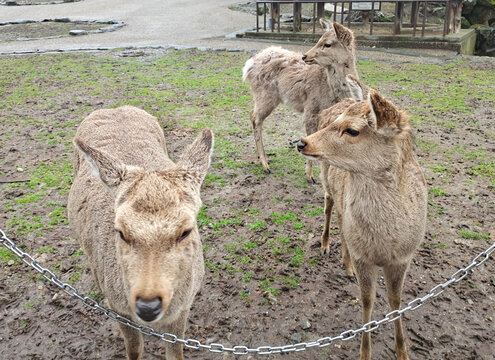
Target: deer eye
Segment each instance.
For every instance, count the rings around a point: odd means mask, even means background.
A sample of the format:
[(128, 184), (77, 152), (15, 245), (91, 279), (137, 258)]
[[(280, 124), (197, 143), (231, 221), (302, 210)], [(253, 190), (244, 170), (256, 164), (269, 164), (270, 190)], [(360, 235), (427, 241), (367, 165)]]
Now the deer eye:
[(325, 44), (324, 45), (325, 48), (329, 48), (333, 45), (329, 43)]
[(192, 231), (192, 229), (190, 229), (185, 231), (181, 234), (181, 235), (178, 240), (179, 242), (183, 240), (189, 236)]
[(351, 128), (348, 128), (344, 130), (344, 134), (345, 133), (353, 137), (355, 137), (359, 135), (359, 131), (355, 130)]
[(126, 243), (126, 244), (130, 244), (130, 241), (127, 239), (125, 237), (122, 231), (118, 230), (117, 229), (120, 239)]

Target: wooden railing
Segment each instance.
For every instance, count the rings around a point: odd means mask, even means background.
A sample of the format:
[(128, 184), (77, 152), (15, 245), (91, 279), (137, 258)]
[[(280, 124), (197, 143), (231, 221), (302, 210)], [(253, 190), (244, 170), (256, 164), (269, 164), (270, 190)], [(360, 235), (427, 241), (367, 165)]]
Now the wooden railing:
[[(373, 35), (374, 21), (374, 15), (377, 3), (381, 8), (381, 3), (390, 2), (395, 4), (395, 14), (393, 28), (393, 34), (400, 34), (403, 23), (404, 3), (412, 3), (411, 20), (411, 25), (413, 29), (413, 36), (416, 35), (418, 24), (418, 17), (420, 5), (422, 2), (423, 16), (421, 27), (421, 36), (424, 36), (426, 25), (426, 11), (428, 3), (444, 3), (446, 7), (443, 29), (443, 36), (449, 33), (451, 28), (450, 9), (452, 6), (452, 0), (387, 0), (374, 1), (364, 0), (345, 0), (324, 2), (320, 2), (312, 0), (283, 1), (275, 0), (256, 0), (256, 31), (260, 30), (259, 17), (263, 15), (263, 29), (267, 31), (267, 12), (269, 8), (269, 23), (268, 30), (275, 31), (275, 24), (277, 24), (277, 31), (280, 32), (280, 4), (293, 4), (293, 19), (292, 28), (293, 32), (301, 31), (302, 23), (302, 4), (313, 4), (312, 27), (313, 34), (315, 31), (317, 19), (323, 17), (325, 12), (325, 3), (331, 3), (334, 7), (334, 21), (338, 21), (339, 16), (337, 4), (343, 4), (340, 7), (340, 22), (344, 24), (344, 4), (348, 4), (348, 9), (349, 15), (353, 8), (353, 4), (357, 4), (361, 5), (368, 4), (370, 14), (369, 18), (370, 24), (370, 35)], [(351, 17), (347, 15), (347, 26), (351, 28)], [(360, 6), (358, 10), (362, 11), (364, 7)], [(263, 12), (259, 10), (262, 3)]]

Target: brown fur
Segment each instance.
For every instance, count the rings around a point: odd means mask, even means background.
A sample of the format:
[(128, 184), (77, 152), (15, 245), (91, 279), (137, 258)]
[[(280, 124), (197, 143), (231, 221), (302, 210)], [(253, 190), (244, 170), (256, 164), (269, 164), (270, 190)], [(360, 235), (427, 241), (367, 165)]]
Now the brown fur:
[[(411, 134), (407, 116), (375, 91), (371, 91), (367, 100), (359, 102), (347, 99), (322, 113), (328, 117), (321, 121), (320, 131), (302, 139), (297, 147), (305, 157), (319, 160), (322, 169), (321, 176), (325, 191), (325, 224), (321, 242), (322, 253), (329, 253), (329, 233), (331, 211), (335, 207), (341, 236), (344, 266), (348, 275), (356, 274), (359, 282), (363, 307), (363, 323), (370, 322), (379, 267), (383, 267), (389, 302), (393, 310), (399, 309), (404, 277), (415, 250), (423, 238), (426, 220), (427, 192), (424, 176), (413, 152)], [(395, 320), (395, 347), (397, 358), (401, 360), (408, 359), (401, 319)], [(369, 332), (362, 336), (361, 359), (371, 359), (371, 342)]]
[[(262, 126), (265, 119), (280, 103), (293, 107), (297, 112), (303, 112), (303, 119), (307, 135), (314, 133), (318, 128), (317, 118), (320, 111), (329, 107), (350, 95), (345, 79), (346, 74), (352, 74), (358, 79), (356, 67), (355, 44), (353, 33), (342, 25), (321, 19), (320, 21), (326, 30), (316, 45), (304, 55), (297, 53), (276, 47), (270, 47), (260, 52), (247, 61), (243, 69), (243, 79), (249, 83), (253, 94), (254, 106), (250, 113), (258, 156), (265, 171), (269, 172), (269, 167), (263, 144), (262, 133)], [(306, 176), (309, 181), (313, 179), (312, 163), (308, 162), (306, 168)], [(330, 48), (324, 45), (331, 44)]]
[[(156, 119), (144, 111), (129, 106), (113, 109), (98, 110), (89, 115), (79, 126), (74, 141), (74, 162), (75, 176), (68, 200), (68, 213), (70, 225), (88, 257), (97, 285), (108, 300), (110, 308), (137, 322), (149, 324), (158, 331), (165, 331), (183, 337), (189, 310), (195, 295), (199, 291), (204, 273), (202, 247), (196, 223), (196, 218), (201, 205), (199, 190), (209, 165), (213, 139), (211, 131), (205, 129), (184, 153), (175, 165), (168, 156), (163, 133)], [(143, 352), (143, 339), (140, 333), (130, 327), (120, 325), (129, 359), (140, 359)], [(150, 302), (158, 298), (162, 301), (157, 318), (144, 321), (137, 312), (138, 304)], [(183, 359), (181, 344), (166, 344), (167, 359)]]

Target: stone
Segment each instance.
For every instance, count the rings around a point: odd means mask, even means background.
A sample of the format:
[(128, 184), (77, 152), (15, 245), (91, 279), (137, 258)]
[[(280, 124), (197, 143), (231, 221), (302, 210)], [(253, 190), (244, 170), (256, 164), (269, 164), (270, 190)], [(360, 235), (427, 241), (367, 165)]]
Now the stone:
[(294, 333), (290, 338), (290, 340), (295, 341), (293, 342), (300, 343), (302, 340), (302, 334), (297, 332), (298, 333)]
[(22, 19), (18, 19), (10, 21), (10, 24), (25, 24), (34, 22), (32, 20)]
[(8, 266), (11, 266), (15, 264), (15, 261), (13, 260), (9, 260), (7, 263)]
[(56, 18), (52, 21), (57, 22), (61, 22), (66, 23), (70, 22), (70, 19), (66, 17), (62, 17), (64, 18)]
[(476, 29), (477, 34), (475, 55), (495, 57), (495, 27), (480, 27)]
[(5, 3), (5, 5), (10, 6), (16, 6), (18, 5), (16, 1), (14, 0), (7, 0)]
[(75, 36), (86, 35), (88, 34), (88, 31), (84, 30), (70, 30), (69, 33), (69, 35)]
[(311, 322), (310, 324), (309, 320), (305, 319), (307, 320), (303, 321), (302, 325), (301, 325), (303, 330), (309, 330), (307, 329), (311, 328)]

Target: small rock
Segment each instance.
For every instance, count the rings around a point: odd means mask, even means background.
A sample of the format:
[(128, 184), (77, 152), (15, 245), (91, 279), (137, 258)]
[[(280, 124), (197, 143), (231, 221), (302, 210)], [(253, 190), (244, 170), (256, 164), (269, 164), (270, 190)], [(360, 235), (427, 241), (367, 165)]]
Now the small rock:
[(472, 299), (468, 298), (467, 301), (467, 302), (469, 305), (473, 305), (474, 303)]
[(305, 320), (302, 324), (302, 328), (303, 330), (307, 330), (307, 329), (311, 328), (311, 322), (310, 324), (309, 320)]
[(13, 260), (9, 260), (7, 263), (8, 266), (11, 266), (15, 264), (15, 261)]
[(14, 0), (7, 0), (5, 3), (5, 5), (10, 6), (14, 6), (18, 5), (16, 1)]
[(88, 34), (88, 31), (84, 30), (70, 30), (69, 33), (69, 35), (75, 36), (86, 35)]
[(66, 17), (62, 17), (64, 18), (56, 18), (52, 21), (57, 22), (62, 22), (66, 23), (70, 22), (70, 19)]
[(300, 333), (295, 333), (291, 336), (290, 340), (294, 341), (295, 342), (300, 343), (302, 340), (302, 334)]
[(21, 167), (18, 167), (16, 170), (19, 172), (23, 172), (25, 170)]

